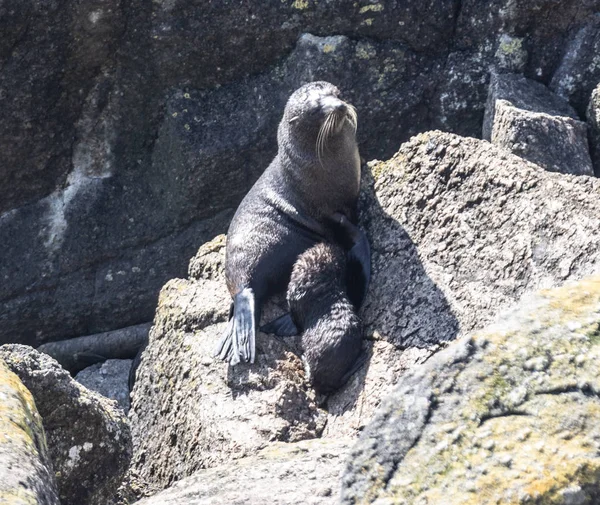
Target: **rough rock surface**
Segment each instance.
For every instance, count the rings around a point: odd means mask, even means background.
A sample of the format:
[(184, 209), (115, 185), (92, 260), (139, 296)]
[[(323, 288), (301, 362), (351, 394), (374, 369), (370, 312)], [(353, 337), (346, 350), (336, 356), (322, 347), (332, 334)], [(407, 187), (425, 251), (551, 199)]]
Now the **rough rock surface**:
[(600, 411), (600, 277), (596, 276), (558, 289), (549, 290), (528, 298), (490, 327), (451, 345), (424, 365), (405, 375), (393, 393), (386, 400), (351, 452), (343, 478), (342, 503), (397, 503), (494, 504), (498, 503), (577, 504), (596, 503), (600, 497), (600, 425), (597, 421)]
[(590, 151), (596, 175), (600, 177), (600, 82), (595, 89), (590, 100), (587, 112), (587, 116), (589, 129)]
[(78, 373), (75, 378), (77, 381), (88, 389), (96, 392), (105, 397), (116, 401), (126, 415), (129, 410), (130, 404), (128, 383), (129, 373), (132, 364), (132, 360), (108, 360), (101, 364), (96, 364), (86, 368)]
[(0, 117), (0, 184), (6, 189), (0, 207), (0, 303), (0, 342), (16, 341), (37, 345), (54, 339), (93, 334), (151, 320), (159, 289), (171, 277), (184, 275), (187, 262), (201, 244), (225, 229), (233, 207), (274, 153), (269, 139), (280, 117), (272, 111), (279, 109), (289, 91), (306, 80), (328, 78), (341, 86), (359, 108), (361, 149), (366, 157), (388, 158), (413, 133), (436, 127), (467, 135), (479, 135), (491, 65), (525, 72), (527, 76), (549, 83), (556, 69), (561, 67), (561, 82), (572, 82), (568, 96), (577, 101), (589, 98), (591, 78), (579, 79), (581, 73), (595, 72), (592, 59), (575, 50), (564, 54), (571, 38), (592, 25), (600, 0), (495, 0), (484, 5), (478, 0), (379, 1), (361, 2), (298, 0), (269, 0), (250, 5), (243, 2), (153, 2), (132, 6), (128, 2), (88, 0), (77, 2), (31, 0), (13, 3), (0, 11)]
[(29, 347), (20, 345), (5, 345), (0, 348), (0, 357), (31, 392), (41, 416), (47, 439), (49, 453), (57, 479), (61, 505), (108, 505), (117, 501), (117, 490), (125, 474), (131, 454), (131, 439), (127, 419), (113, 401), (104, 398), (88, 390), (78, 383), (52, 358)]
[(321, 505), (339, 503), (339, 478), (347, 453), (353, 442), (347, 439), (333, 440), (315, 439), (293, 443), (276, 442), (254, 455), (236, 461), (228, 465), (200, 471), (150, 498), (139, 501), (135, 505), (176, 505), (185, 503), (187, 505), (211, 505), (216, 503), (266, 505), (294, 505), (298, 504)]
[(350, 382), (327, 401), (328, 418), (324, 436), (352, 435), (368, 421), (380, 400), (405, 371), (427, 359), (441, 345), (490, 322), (496, 314), (519, 300), (524, 293), (586, 276), (600, 268), (600, 181), (548, 172), (486, 142), (439, 132), (427, 132), (404, 144), (390, 161), (371, 163), (363, 185), (361, 221), (369, 236), (372, 249), (372, 283), (362, 314), (369, 340), (363, 344), (369, 355), (369, 362)]
[(16, 375), (9, 370), (0, 358), (0, 502), (9, 505), (59, 505), (58, 495), (53, 471), (46, 444), (46, 439), (41, 419), (32, 396)]
[[(204, 245), (189, 265), (190, 278), (170, 280), (161, 293), (155, 324), (138, 370), (130, 415), (134, 440), (134, 473), (143, 492), (152, 492), (202, 468), (213, 467), (250, 454), (274, 441), (292, 441), (320, 436), (332, 438), (355, 435), (371, 417), (381, 399), (405, 372), (462, 334), (487, 324), (499, 311), (513, 304), (526, 292), (589, 274), (600, 266), (600, 180), (550, 173), (484, 141), (431, 131), (411, 139), (390, 161), (373, 163), (365, 175), (361, 219), (372, 243), (372, 285), (362, 313), (368, 339), (362, 344), (369, 357), (366, 365), (342, 389), (322, 403), (328, 412), (319, 409), (304, 376), (296, 339), (281, 340), (259, 333), (256, 364), (232, 368), (211, 358), (213, 349), (224, 328), (230, 302), (223, 276), (224, 236)], [(276, 305), (263, 316), (265, 321), (276, 315)]]
[(588, 147), (587, 132), (587, 124), (577, 119), (576, 113), (565, 100), (552, 93), (542, 84), (514, 74), (494, 74), (491, 80), (483, 127), (483, 138), (501, 147), (550, 171), (579, 175), (594, 175)]

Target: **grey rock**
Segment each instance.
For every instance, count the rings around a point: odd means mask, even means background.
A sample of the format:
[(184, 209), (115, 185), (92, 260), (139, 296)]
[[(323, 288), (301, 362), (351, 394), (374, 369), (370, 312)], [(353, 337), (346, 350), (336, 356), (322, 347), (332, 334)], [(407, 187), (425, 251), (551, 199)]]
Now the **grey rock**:
[(510, 74), (494, 74), (491, 80), (483, 127), (483, 138), (550, 171), (579, 175), (594, 175), (588, 148), (587, 135), (587, 125), (577, 119), (576, 113), (565, 100), (552, 93), (543, 85), (518, 75)]
[[(597, 447), (600, 428), (595, 421), (597, 415), (599, 383), (598, 336), (600, 292), (600, 277), (596, 276), (527, 298), (492, 325), (452, 344), (423, 365), (406, 374), (367, 427), (348, 457), (342, 485), (342, 503), (435, 503), (460, 504), (476, 502), (482, 505), (503, 502), (524, 503), (594, 503), (600, 495), (600, 487), (594, 475), (600, 465)], [(527, 365), (533, 361), (546, 363), (543, 369)]]
[(134, 358), (142, 346), (146, 343), (151, 323), (138, 325), (100, 334), (85, 336), (73, 339), (62, 340), (41, 345), (37, 350), (46, 353), (59, 362), (62, 367), (74, 374), (93, 364), (110, 359)]
[(88, 389), (97, 393), (105, 397), (116, 401), (125, 414), (128, 413), (130, 405), (128, 381), (132, 360), (128, 359), (121, 360), (111, 359), (103, 363), (93, 365), (82, 370), (74, 377), (77, 381)]
[(362, 221), (372, 242), (372, 285), (363, 310), (364, 321), (370, 333), (391, 342), (398, 348), (419, 347), (452, 340), (460, 331), (464, 333), (489, 323), (497, 313), (519, 300), (525, 292), (558, 285), (570, 278), (579, 278), (592, 273), (600, 266), (599, 236), (597, 230), (600, 225), (600, 182), (593, 178), (576, 178), (548, 172), (484, 141), (440, 132), (426, 132), (404, 144), (396, 155), (388, 161), (370, 163), (372, 182), (367, 179), (362, 198)]
[[(259, 333), (256, 364), (231, 368), (212, 359), (212, 351), (224, 328), (230, 302), (223, 275), (224, 236), (205, 244), (189, 264), (189, 279), (173, 279), (163, 288), (153, 329), (137, 373), (130, 415), (134, 437), (133, 477), (144, 493), (151, 493), (202, 468), (224, 465), (239, 457), (247, 457), (274, 441), (292, 441), (317, 437), (334, 438), (354, 436), (366, 424), (381, 401), (404, 373), (425, 360), (456, 338), (491, 321), (499, 311), (509, 307), (529, 291), (588, 274), (599, 267), (600, 182), (591, 178), (566, 177), (546, 171), (486, 142), (438, 132), (431, 132), (414, 137), (388, 162), (373, 162), (365, 172), (361, 206), (361, 220), (372, 246), (372, 285), (361, 315), (365, 323), (367, 363), (344, 387), (327, 399), (316, 399), (308, 384), (299, 358), (297, 338), (281, 340)], [(283, 310), (277, 301), (263, 316), (266, 322)]]
[(587, 116), (589, 131), (590, 152), (596, 176), (600, 176), (600, 82), (592, 94), (587, 112)]
[(495, 316), (515, 303), (526, 293), (588, 275), (600, 268), (600, 182), (594, 178), (567, 177), (546, 171), (486, 142), (439, 132), (427, 132), (405, 143), (393, 158), (384, 162), (372, 162), (364, 173), (361, 201), (361, 222), (369, 237), (372, 250), (372, 284), (361, 313), (368, 338), (364, 345), (369, 361), (345, 386), (327, 400), (328, 420), (323, 436), (353, 435), (370, 419), (381, 400), (404, 373), (427, 359), (449, 342), (492, 321)]
[(579, 111), (583, 115), (587, 106), (590, 95), (600, 80), (600, 13), (597, 13), (594, 17), (590, 18), (583, 27), (574, 34), (567, 45), (560, 65), (554, 74), (549, 86), (553, 91), (569, 100)]
[(25, 2), (10, 2), (4, 6), (0, 20), (1, 32), (6, 35), (0, 44), (0, 114), (3, 119), (0, 125), (0, 184), (5, 188), (0, 206), (0, 213), (28, 204), (48, 195), (65, 182), (71, 168), (71, 149), (76, 129), (75, 124), (81, 112), (83, 99), (90, 90), (92, 82), (103, 66), (111, 64), (125, 26), (125, 17), (122, 4), (117, 0), (102, 1), (86, 0), (76, 5), (62, 0), (50, 3), (33, 0)]
[(63, 505), (88, 504), (106, 505), (118, 502), (117, 491), (123, 479), (131, 457), (131, 438), (127, 419), (114, 402), (88, 390), (77, 382), (52, 358), (29, 347), (20, 345), (3, 345), (0, 349), (0, 357), (31, 392), (41, 416), (48, 443), (49, 454), (56, 474), (60, 501)]
[(254, 455), (231, 462), (230, 464), (196, 472), (193, 476), (181, 480), (168, 489), (149, 498), (136, 502), (136, 505), (180, 504), (195, 505), (209, 505), (217, 503), (232, 503), (260, 505), (285, 505), (300, 504), (321, 505), (339, 503), (339, 475), (348, 450), (352, 443), (350, 439), (330, 440), (315, 439), (293, 443), (276, 442)]
[(0, 358), (0, 500), (6, 505), (59, 505), (56, 483), (46, 444), (46, 439), (41, 419), (32, 396), (16, 375), (9, 370)]

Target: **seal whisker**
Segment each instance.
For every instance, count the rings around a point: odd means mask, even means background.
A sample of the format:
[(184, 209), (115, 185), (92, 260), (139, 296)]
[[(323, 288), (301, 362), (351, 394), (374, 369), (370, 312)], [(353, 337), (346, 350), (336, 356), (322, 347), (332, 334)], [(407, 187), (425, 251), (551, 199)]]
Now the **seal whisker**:
[(317, 138), (316, 145), (317, 157), (319, 162), (323, 167), (322, 158), (324, 153), (325, 143), (326, 138), (328, 134), (328, 124), (330, 120), (331, 116), (330, 114), (325, 120), (321, 126), (318, 133)]
[(350, 104), (347, 104), (348, 110), (348, 114), (347, 116), (354, 130), (355, 134), (357, 130), (357, 113), (355, 107)]

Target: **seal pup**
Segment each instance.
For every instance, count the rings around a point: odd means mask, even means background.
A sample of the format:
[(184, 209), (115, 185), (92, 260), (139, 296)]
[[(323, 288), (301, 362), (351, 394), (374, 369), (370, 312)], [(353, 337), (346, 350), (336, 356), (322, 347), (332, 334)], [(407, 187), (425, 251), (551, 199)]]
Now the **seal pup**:
[(287, 103), (277, 132), (278, 152), (274, 159), (244, 198), (233, 217), (227, 236), (225, 274), (228, 289), (233, 299), (228, 325), (213, 354), (234, 365), (242, 361), (254, 363), (256, 330), (264, 301), (270, 296), (285, 289), (289, 281), (293, 265), (299, 255), (317, 243), (334, 241), (335, 237), (328, 223), (336, 212), (353, 220), (360, 187), (360, 161), (356, 139), (357, 117), (353, 107), (339, 98), (339, 90), (330, 83), (320, 81), (304, 85), (293, 93)]
[(300, 332), (304, 363), (309, 380), (318, 393), (328, 394), (338, 389), (347, 380), (347, 374), (351, 369), (362, 351), (362, 323), (354, 311), (354, 307), (348, 298), (345, 278), (346, 266), (346, 252), (335, 244), (319, 243), (300, 255), (293, 268), (287, 294), (292, 319)]
[[(316, 391), (321, 394), (329, 394), (340, 388), (363, 363), (359, 358), (362, 353), (362, 323), (356, 312), (362, 302), (362, 298), (351, 301), (349, 297), (349, 283), (360, 270), (349, 268), (348, 262), (353, 261), (351, 252), (346, 260), (346, 251), (336, 244), (319, 243), (300, 255), (293, 268), (287, 293), (287, 297), (292, 321), (302, 336), (301, 341), (304, 361), (308, 377)], [(351, 224), (344, 216), (340, 216), (339, 220), (348, 240), (363, 247), (368, 243), (364, 232)]]

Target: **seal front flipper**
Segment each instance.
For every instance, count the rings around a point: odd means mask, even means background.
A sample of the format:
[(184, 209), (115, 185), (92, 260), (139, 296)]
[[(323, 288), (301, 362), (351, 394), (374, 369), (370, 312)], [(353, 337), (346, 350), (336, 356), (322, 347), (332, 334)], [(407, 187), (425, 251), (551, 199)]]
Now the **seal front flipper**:
[(281, 337), (297, 336), (300, 332), (293, 320), (290, 313), (287, 313), (262, 326), (260, 329), (262, 332), (267, 333), (274, 334)]
[(235, 366), (241, 361), (254, 363), (255, 355), (255, 343), (257, 314), (254, 294), (251, 288), (245, 288), (239, 292), (234, 296), (233, 309), (228, 325), (215, 350), (213, 355), (225, 361), (228, 361), (231, 366)]

